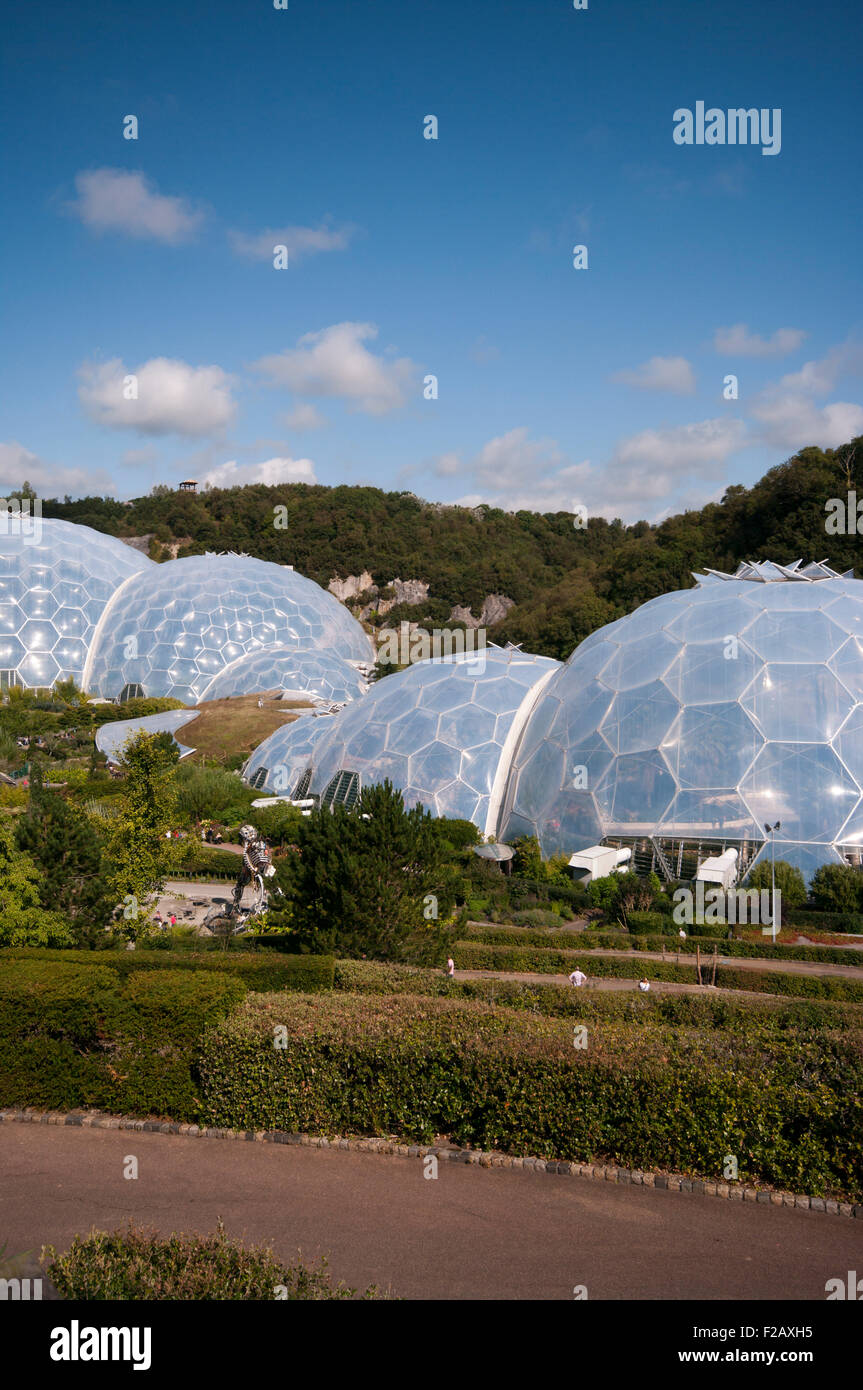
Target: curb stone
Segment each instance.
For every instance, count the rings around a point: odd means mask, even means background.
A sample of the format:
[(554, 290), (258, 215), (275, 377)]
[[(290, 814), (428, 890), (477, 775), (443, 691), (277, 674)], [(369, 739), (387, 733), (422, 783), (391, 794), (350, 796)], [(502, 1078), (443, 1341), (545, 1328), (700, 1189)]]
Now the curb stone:
[(33, 1123), (81, 1128), (152, 1133), (190, 1137), (247, 1141), (380, 1154), (415, 1159), (433, 1155), (438, 1159), (483, 1168), (501, 1168), (583, 1178), (594, 1181), (646, 1187), (779, 1208), (790, 1207), (822, 1214), (863, 1220), (863, 1205), (799, 1194), (702, 1179), (692, 1179), (676, 1174), (527, 1156), (516, 1156), (473, 1149), (459, 1149), (447, 1146), (403, 1144), (379, 1137), (364, 1138), (332, 1137), (274, 1130), (259, 1131), (237, 1130), (176, 1122), (150, 1121), (95, 1112), (40, 1111), (29, 1107), (0, 1109), (0, 1123)]

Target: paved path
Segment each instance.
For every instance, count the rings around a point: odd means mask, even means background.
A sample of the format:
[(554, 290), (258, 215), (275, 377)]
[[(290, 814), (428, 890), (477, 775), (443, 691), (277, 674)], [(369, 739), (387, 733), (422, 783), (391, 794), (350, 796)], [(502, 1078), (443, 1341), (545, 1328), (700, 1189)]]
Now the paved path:
[[(469, 970), (455, 970), (455, 980), (487, 979), (526, 984), (549, 984), (572, 989), (567, 975), (532, 972)], [(650, 993), (703, 993), (744, 995), (751, 1000), (753, 991), (733, 990), (692, 983), (650, 980)], [(635, 974), (631, 978), (588, 976), (587, 985), (582, 987), (590, 991), (608, 992), (637, 991), (638, 979)], [(778, 997), (759, 991), (758, 997), (774, 998)]]
[[(732, 966), (743, 970), (760, 971), (770, 971), (791, 974), (825, 976), (829, 975), (859, 980), (863, 979), (863, 968), (858, 964), (841, 964), (788, 960), (771, 956), (761, 957), (728, 957), (718, 954), (717, 961), (719, 966)], [(603, 950), (590, 953), (600, 957), (631, 958), (687, 965), (695, 969), (696, 959), (694, 953), (680, 953), (667, 950), (663, 959), (662, 952)], [(714, 957), (712, 951), (701, 951), (701, 969), (711, 968)]]
[[(745, 970), (778, 972), (805, 975), (830, 975), (859, 980), (863, 979), (863, 966), (855, 962), (846, 964), (812, 961), (798, 961), (768, 954), (762, 957), (735, 957), (718, 954), (717, 959), (719, 965), (738, 967)], [(664, 956), (661, 951), (643, 951), (635, 949), (619, 950), (586, 946), (580, 947), (573, 941), (562, 941), (556, 936), (549, 939), (549, 948), (567, 953), (574, 958), (618, 958), (688, 965), (695, 969), (696, 957), (694, 952), (678, 952), (670, 947), (666, 949)], [(702, 970), (712, 967), (713, 947), (701, 951)], [(487, 944), (471, 936), (466, 936), (463, 944)], [(519, 948), (517, 933), (512, 933), (512, 948)], [(500, 949), (508, 949), (507, 944), (500, 944)], [(487, 924), (494, 931), (494, 924)], [(496, 945), (488, 949), (498, 949)]]
[[(131, 1217), (166, 1234), (176, 1229), (209, 1231), (221, 1215), (230, 1234), (268, 1243), (288, 1262), (300, 1247), (306, 1260), (328, 1253), (333, 1276), (361, 1289), (373, 1283), (410, 1299), (572, 1299), (574, 1285), (587, 1285), (589, 1299), (825, 1299), (825, 1281), (863, 1267), (863, 1224), (860, 1220), (551, 1175), (441, 1163), (437, 1180), (424, 1180), (420, 1159), (199, 1138), (9, 1123), (0, 1125), (0, 1239), (12, 1254), (51, 1243), (61, 1250), (92, 1226), (112, 1230)], [(138, 1158), (138, 1180), (122, 1177), (125, 1156)]]

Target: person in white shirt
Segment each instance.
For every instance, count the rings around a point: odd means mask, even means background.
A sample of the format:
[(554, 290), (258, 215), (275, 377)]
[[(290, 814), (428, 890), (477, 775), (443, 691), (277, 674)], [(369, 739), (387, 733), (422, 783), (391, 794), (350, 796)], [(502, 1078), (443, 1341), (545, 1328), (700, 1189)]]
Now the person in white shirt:
[(450, 979), (454, 978), (455, 970), (454, 960), (452, 958), (448, 958), (447, 963), (447, 975)]
[(639, 983), (639, 990), (642, 992), (649, 992), (650, 988), (650, 984), (647, 978), (642, 978)]
[(587, 981), (587, 975), (577, 967), (569, 976), (569, 980), (572, 985), (576, 987), (582, 987)]

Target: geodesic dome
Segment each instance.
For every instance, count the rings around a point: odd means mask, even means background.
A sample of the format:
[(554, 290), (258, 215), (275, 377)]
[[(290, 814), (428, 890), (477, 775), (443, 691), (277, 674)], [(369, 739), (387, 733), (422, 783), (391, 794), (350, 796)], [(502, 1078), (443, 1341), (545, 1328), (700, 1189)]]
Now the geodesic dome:
[(214, 677), (201, 696), (201, 700), (216, 700), (252, 691), (279, 689), (285, 698), (293, 696), (326, 703), (346, 703), (366, 693), (368, 685), (355, 667), (334, 652), (294, 650), (287, 648), (265, 648), (241, 657)]
[(309, 784), (300, 785), (306, 773), (310, 775), (314, 749), (320, 740), (328, 731), (335, 715), (303, 716), (295, 719), (268, 737), (252, 754), (243, 769), (243, 777), (248, 784), (258, 789), (277, 795), (287, 795), (301, 799), (306, 793)]
[(146, 574), (158, 568), (149, 558), (109, 535), (65, 521), (35, 516), (22, 522), (4, 518), (0, 531), (0, 689), (15, 684), (30, 687), (50, 687), (59, 679), (71, 677), (81, 685), (88, 651), (99, 622), (114, 594), (132, 577)]
[[(495, 821), (510, 748), (539, 685), (559, 668), (560, 663), (511, 648), (490, 647), (449, 657), (419, 662), (378, 682), (365, 697), (326, 721), (327, 733), (314, 744), (308, 793), (328, 802), (353, 799), (364, 785), (389, 780), (402, 792), (407, 806), (421, 803), (433, 814), (471, 819), (484, 831)], [(269, 746), (288, 731), (279, 731), (255, 752), (256, 766), (273, 763)]]
[(775, 855), (798, 865), (807, 878), (820, 863), (844, 861), (843, 854), (863, 846), (863, 583), (821, 564), (804, 566), (742, 565), (733, 576), (709, 571), (696, 588), (659, 597), (587, 637), (549, 684), (527, 722), (512, 763), (500, 825), (502, 838), (535, 833), (546, 853), (571, 852), (613, 836), (742, 843), (764, 855), (767, 851), (765, 825), (782, 824), (775, 834)]
[(333, 595), (289, 567), (240, 555), (206, 554), (156, 565), (122, 595), (105, 616), (85, 673), (89, 687), (108, 697), (117, 697), (126, 686), (140, 686), (145, 695), (172, 696), (188, 703), (198, 703), (216, 676), (235, 663), (240, 680), (235, 684), (234, 694), (257, 690), (251, 674), (246, 682), (241, 658), (277, 646), (297, 651), (332, 648), (346, 659), (364, 663), (374, 662), (373, 648), (361, 626)]

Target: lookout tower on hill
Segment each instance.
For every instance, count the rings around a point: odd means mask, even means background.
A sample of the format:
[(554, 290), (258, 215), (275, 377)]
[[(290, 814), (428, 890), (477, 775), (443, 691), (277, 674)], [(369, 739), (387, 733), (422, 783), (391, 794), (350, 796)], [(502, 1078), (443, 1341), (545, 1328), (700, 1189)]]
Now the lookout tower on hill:
[(183, 492), (196, 494), (197, 490), (197, 480), (184, 480), (179, 485), (178, 490)]

